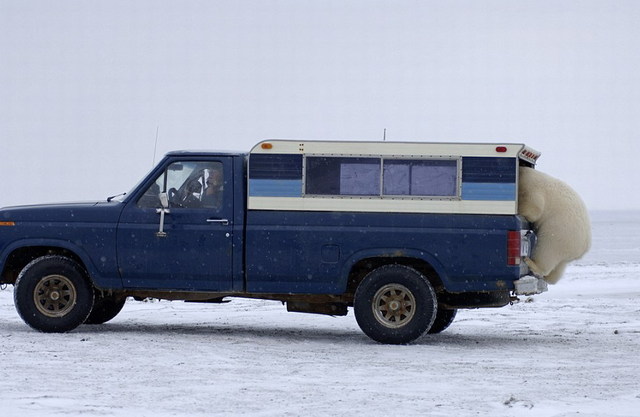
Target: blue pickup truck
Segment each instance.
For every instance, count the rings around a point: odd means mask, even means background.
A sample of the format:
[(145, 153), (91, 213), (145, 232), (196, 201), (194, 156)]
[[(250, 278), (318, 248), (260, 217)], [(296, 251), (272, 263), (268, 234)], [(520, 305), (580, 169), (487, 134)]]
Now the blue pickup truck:
[(0, 208), (0, 284), (13, 284), (16, 310), (29, 326), (43, 332), (67, 332), (83, 324), (102, 324), (119, 314), (126, 300), (152, 298), (220, 303), (231, 297), (281, 300), (289, 311), (345, 316), (351, 306), (361, 330), (377, 342), (398, 344), (411, 342), (425, 333), (439, 333), (449, 326), (460, 308), (499, 307), (510, 303), (517, 295), (542, 292), (542, 281), (529, 275), (524, 258), (530, 255), (536, 239), (529, 223), (517, 214), (518, 166), (534, 166), (540, 153), (522, 144), (486, 144), (272, 140), (260, 142), (248, 153), (172, 151), (126, 195), (93, 203), (38, 205)]

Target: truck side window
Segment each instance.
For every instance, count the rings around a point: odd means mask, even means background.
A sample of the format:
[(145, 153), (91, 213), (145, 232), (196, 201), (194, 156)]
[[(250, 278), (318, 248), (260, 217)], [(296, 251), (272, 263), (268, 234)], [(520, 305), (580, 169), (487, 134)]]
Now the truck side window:
[(161, 191), (162, 177), (160, 177), (151, 185), (137, 201), (137, 206), (141, 208), (157, 208), (161, 207), (159, 196)]
[(158, 195), (162, 192), (167, 192), (169, 199), (170, 208), (208, 208), (217, 210), (222, 207), (224, 186), (223, 169), (222, 162), (209, 162), (187, 161), (185, 162), (174, 162), (151, 184), (137, 202), (137, 206), (141, 208), (160, 208), (160, 201)]

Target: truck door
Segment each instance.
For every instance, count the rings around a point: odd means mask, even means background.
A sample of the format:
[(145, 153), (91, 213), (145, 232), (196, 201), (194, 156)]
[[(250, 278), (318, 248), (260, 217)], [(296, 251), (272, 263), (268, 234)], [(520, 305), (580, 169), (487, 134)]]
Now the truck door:
[[(153, 182), (145, 184), (128, 202), (122, 213), (117, 232), (117, 252), (119, 271), (125, 288), (224, 291), (232, 289), (232, 275), (233, 171), (232, 157), (201, 157), (194, 159), (177, 159), (168, 161), (163, 170)], [(166, 193), (169, 207), (163, 210), (159, 193)]]

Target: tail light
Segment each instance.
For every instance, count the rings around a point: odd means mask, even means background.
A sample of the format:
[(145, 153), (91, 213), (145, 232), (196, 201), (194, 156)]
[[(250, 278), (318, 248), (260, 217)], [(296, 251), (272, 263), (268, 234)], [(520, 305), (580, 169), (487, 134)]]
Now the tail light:
[(515, 266), (520, 265), (521, 259), (521, 231), (508, 231), (507, 238), (507, 265)]

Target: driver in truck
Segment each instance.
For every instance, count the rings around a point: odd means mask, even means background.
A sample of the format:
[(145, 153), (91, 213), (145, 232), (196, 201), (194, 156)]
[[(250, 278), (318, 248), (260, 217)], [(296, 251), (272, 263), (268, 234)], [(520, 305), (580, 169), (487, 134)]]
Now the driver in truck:
[(218, 209), (221, 208), (223, 191), (224, 187), (222, 179), (222, 172), (219, 167), (215, 166), (209, 169), (209, 174), (206, 183), (206, 187), (201, 200), (203, 207)]

